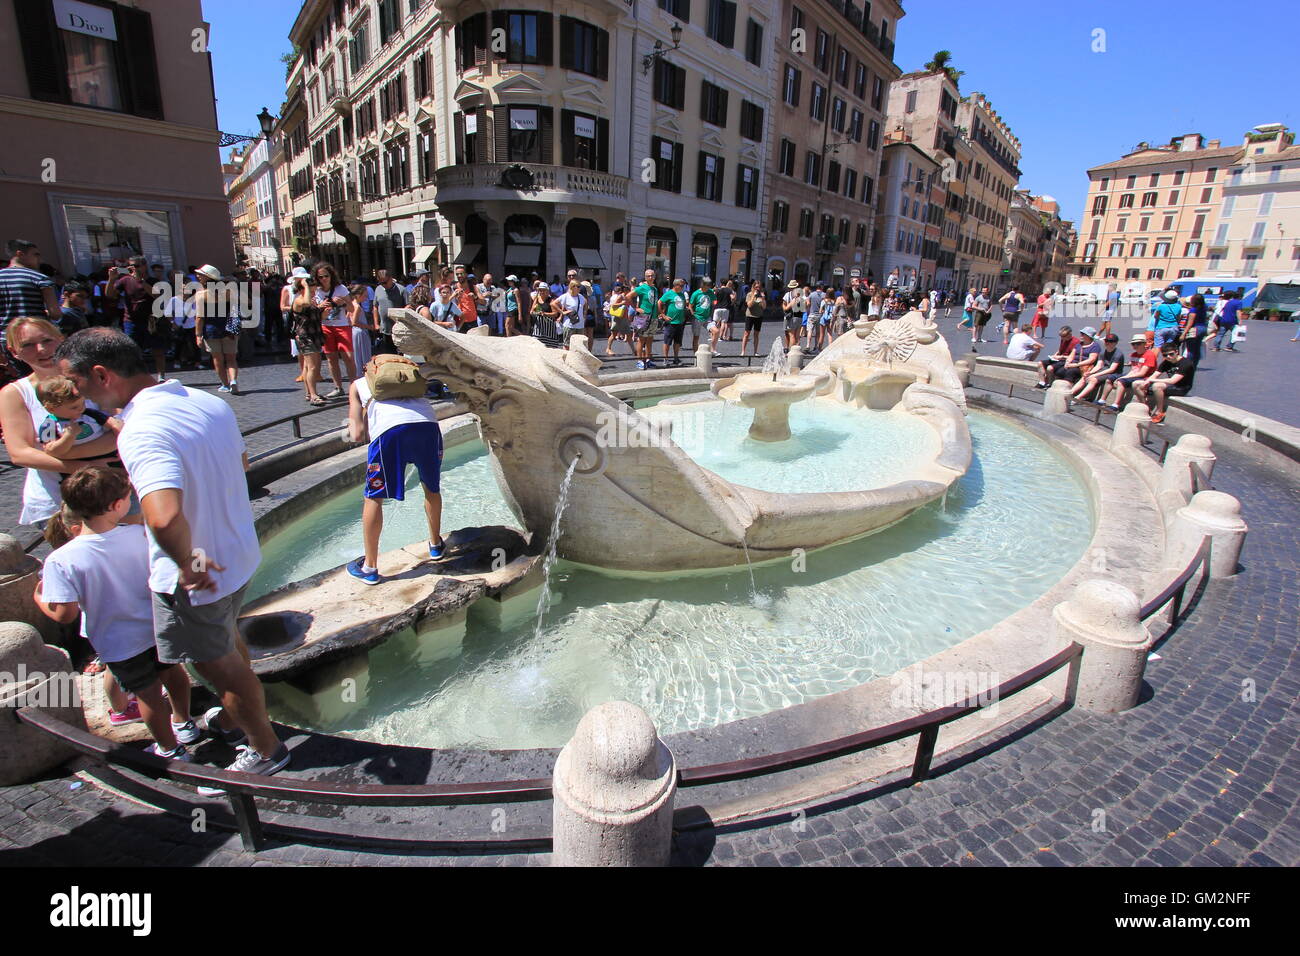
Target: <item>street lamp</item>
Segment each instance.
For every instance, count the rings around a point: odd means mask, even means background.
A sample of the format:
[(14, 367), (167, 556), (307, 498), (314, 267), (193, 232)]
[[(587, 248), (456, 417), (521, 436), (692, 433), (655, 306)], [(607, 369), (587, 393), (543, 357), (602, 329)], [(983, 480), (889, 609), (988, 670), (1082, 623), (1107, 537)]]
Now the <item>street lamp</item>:
[(648, 74), (653, 65), (667, 54), (679, 48), (683, 29), (679, 23), (675, 23), (670, 31), (673, 42), (672, 48), (666, 48), (658, 38), (655, 42), (654, 49), (643, 56), (643, 75)]
[(220, 132), (219, 147), (231, 146), (241, 143), (250, 143), (262, 138), (269, 139), (275, 126), (276, 118), (270, 114), (267, 108), (263, 107), (257, 118), (261, 131), (260, 135), (245, 135)]

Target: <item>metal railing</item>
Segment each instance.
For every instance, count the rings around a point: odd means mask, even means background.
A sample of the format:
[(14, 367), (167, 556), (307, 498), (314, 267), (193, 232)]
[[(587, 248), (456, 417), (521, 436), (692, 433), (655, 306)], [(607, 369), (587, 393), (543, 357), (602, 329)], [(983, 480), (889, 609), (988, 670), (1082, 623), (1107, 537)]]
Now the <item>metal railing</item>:
[(1199, 568), (1208, 566), (1212, 543), (1211, 537), (1206, 535), (1196, 553), (1184, 570), (1158, 594), (1149, 601), (1142, 605), (1140, 612), (1141, 619), (1146, 620), (1151, 617), (1163, 606), (1172, 601), (1169, 621), (1170, 627), (1176, 624), (1182, 607), (1186, 586)]
[[(392, 785), (356, 785), (239, 773), (155, 756), (130, 746), (106, 740), (32, 707), (16, 710), (16, 719), (57, 739), (82, 754), (106, 764), (124, 767), (149, 778), (223, 789), (227, 795), (245, 850), (257, 851), (266, 841), (253, 797), (347, 806), (397, 806), (414, 807), (540, 801), (552, 798), (552, 778), (457, 784)], [(704, 786), (789, 771), (868, 750), (911, 736), (919, 738), (910, 776), (913, 783), (928, 778), (940, 728), (1033, 686), (1062, 668), (1070, 667), (1063, 706), (1073, 705), (1083, 647), (1076, 642), (1045, 661), (1000, 685), (987, 700), (971, 699), (881, 727), (837, 739), (755, 758), (683, 769), (678, 772), (679, 788)]]

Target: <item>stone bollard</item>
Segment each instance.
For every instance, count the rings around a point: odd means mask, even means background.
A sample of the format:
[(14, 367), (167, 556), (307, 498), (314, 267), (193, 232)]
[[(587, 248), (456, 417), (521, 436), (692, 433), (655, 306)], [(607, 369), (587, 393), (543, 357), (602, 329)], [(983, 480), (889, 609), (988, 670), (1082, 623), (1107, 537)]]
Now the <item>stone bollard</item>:
[(796, 344), (790, 348), (787, 354), (789, 372), (794, 373), (801, 369), (803, 358), (803, 351), (800, 345)]
[(1195, 494), (1190, 465), (1196, 464), (1208, 480), (1212, 474), (1216, 458), (1212, 450), (1212, 442), (1207, 436), (1190, 433), (1184, 435), (1168, 450), (1161, 474), (1158, 488), (1159, 492), (1174, 491), (1180, 494), (1185, 501)]
[(1043, 405), (1038, 414), (1039, 418), (1048, 418), (1068, 414), (1068, 401), (1071, 384), (1063, 380), (1059, 379), (1052, 383), (1051, 387), (1045, 392)]
[(1110, 443), (1110, 448), (1129, 447), (1137, 448), (1141, 446), (1145, 429), (1150, 423), (1150, 413), (1141, 401), (1131, 401), (1116, 417)]
[(1080, 664), (1076, 704), (1086, 710), (1102, 713), (1116, 713), (1136, 706), (1141, 688), (1150, 639), (1150, 633), (1140, 619), (1141, 601), (1131, 590), (1114, 581), (1095, 579), (1083, 582), (1071, 596), (1053, 609), (1054, 630), (1057, 637), (1082, 644), (1085, 649)]
[(29, 780), (50, 770), (74, 756), (76, 752), (42, 732), (18, 721), (11, 711), (30, 706), (48, 712), (79, 729), (86, 729), (80, 698), (79, 677), (64, 650), (46, 645), (33, 627), (21, 622), (2, 622), (0, 626), (0, 786), (9, 786)]
[(954, 368), (962, 388), (969, 387), (972, 374), (974, 370), (974, 364), (969, 358), (963, 358), (954, 362)]
[(45, 641), (55, 641), (61, 637), (60, 627), (37, 608), (33, 595), (40, 573), (41, 561), (24, 553), (20, 542), (13, 536), (0, 533), (0, 621), (20, 621), (35, 627)]
[(697, 369), (706, 375), (710, 375), (712, 371), (713, 356), (713, 352), (708, 342), (702, 341), (697, 348), (695, 355)]
[(1185, 567), (1200, 547), (1204, 534), (1212, 537), (1209, 571), (1211, 579), (1231, 576), (1236, 573), (1241, 551), (1248, 528), (1241, 515), (1241, 507), (1237, 498), (1223, 492), (1206, 490), (1193, 495), (1187, 504), (1175, 512), (1167, 536), (1166, 554), (1168, 562), (1175, 568)]
[(598, 705), (583, 715), (572, 738), (557, 757), (553, 777), (553, 864), (559, 866), (664, 866), (669, 862), (677, 769), (673, 755), (658, 737), (655, 726), (642, 709), (628, 702), (615, 701)]

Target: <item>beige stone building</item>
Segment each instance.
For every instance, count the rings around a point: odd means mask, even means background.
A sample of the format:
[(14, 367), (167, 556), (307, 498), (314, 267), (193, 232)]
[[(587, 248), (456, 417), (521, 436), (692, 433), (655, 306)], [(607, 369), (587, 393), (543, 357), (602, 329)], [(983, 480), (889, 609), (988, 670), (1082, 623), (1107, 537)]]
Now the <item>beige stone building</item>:
[(1000, 295), (1008, 286), (1001, 272), (1005, 238), (1012, 200), (1020, 178), (1021, 143), (982, 92), (974, 92), (960, 101), (956, 123), (969, 142), (972, 151), (971, 166), (963, 171), (965, 182), (964, 212), (957, 244), (956, 286), (989, 287), (991, 294)]
[(1090, 185), (1077, 241), (1074, 271), (1082, 281), (1111, 281), (1125, 288), (1147, 290), (1158, 288), (1173, 279), (1200, 274), (1209, 266), (1210, 243), (1214, 242), (1228, 169), (1241, 157), (1241, 146), (1223, 147), (1219, 140), (1206, 140), (1199, 132), (1173, 137), (1168, 144), (1154, 147), (1144, 143), (1121, 159), (1088, 169)]
[(893, 62), (894, 39), (903, 10), (894, 0), (865, 4), (791, 3), (787, 0), (779, 5), (779, 22), (773, 24), (770, 70), (777, 85), (771, 100), (772, 132), (766, 143), (767, 200), (764, 206), (767, 246), (767, 276), (772, 285), (783, 285), (790, 279), (836, 281), (868, 273), (874, 248), (873, 223), (877, 203), (889, 88), (900, 72)]
[(1266, 124), (1246, 134), (1238, 160), (1229, 167), (1222, 187), (1223, 198), (1213, 236), (1208, 245), (1207, 272), (1258, 278), (1262, 282), (1274, 276), (1300, 273), (1300, 148), (1294, 145), (1294, 134), (1281, 124)]
[(4, 159), (0, 169), (0, 207), (4, 208), (5, 238), (20, 237), (39, 243), (44, 259), (66, 274), (91, 274), (119, 258), (138, 253), (170, 269), (210, 261), (226, 269), (233, 264), (228, 210), (217, 149), (218, 135), (209, 54), (192, 50), (194, 28), (206, 29), (199, 0), (137, 0), (131, 3), (13, 0), (0, 4), (0, 113), (5, 133)]

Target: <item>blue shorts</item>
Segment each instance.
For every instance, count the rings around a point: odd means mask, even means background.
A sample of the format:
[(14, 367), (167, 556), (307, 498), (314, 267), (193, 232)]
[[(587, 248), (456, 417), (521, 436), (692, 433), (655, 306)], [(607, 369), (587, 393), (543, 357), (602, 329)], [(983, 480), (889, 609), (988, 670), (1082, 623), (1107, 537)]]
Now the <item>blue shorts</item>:
[(440, 427), (436, 422), (413, 422), (395, 426), (385, 431), (369, 444), (365, 486), (365, 497), (369, 499), (383, 499), (404, 500), (405, 474), (408, 466), (415, 465), (421, 482), (429, 492), (440, 492), (440, 471), (443, 454), (443, 445)]

